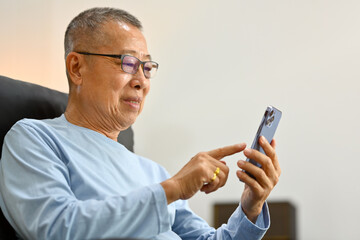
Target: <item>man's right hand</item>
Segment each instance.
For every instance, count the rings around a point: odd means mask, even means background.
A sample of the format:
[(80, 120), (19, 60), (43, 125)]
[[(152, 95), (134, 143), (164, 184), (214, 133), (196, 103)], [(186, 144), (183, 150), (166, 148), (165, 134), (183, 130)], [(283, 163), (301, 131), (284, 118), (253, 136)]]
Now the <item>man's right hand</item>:
[[(171, 178), (161, 183), (166, 195), (168, 204), (169, 204), (179, 199), (183, 199), (183, 200), (191, 198), (194, 194), (200, 190), (208, 194), (215, 191), (219, 188), (225, 185), (228, 177), (229, 170), (224, 161), (220, 161), (225, 157), (238, 153), (244, 150), (247, 144), (242, 143), (212, 150), (207, 152), (201, 152), (196, 155), (175, 175)], [(217, 168), (221, 169), (214, 181), (212, 179)]]

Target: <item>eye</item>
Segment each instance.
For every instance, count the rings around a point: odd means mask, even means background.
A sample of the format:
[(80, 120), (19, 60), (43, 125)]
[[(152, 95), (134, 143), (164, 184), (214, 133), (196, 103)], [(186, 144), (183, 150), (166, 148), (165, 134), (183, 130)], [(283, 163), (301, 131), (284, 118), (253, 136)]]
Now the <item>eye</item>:
[(150, 72), (154, 70), (156, 70), (156, 65), (155, 64), (151, 62), (147, 62), (144, 66), (144, 71)]
[(136, 73), (140, 63), (135, 57), (130, 56), (126, 56), (123, 58), (122, 67), (123, 71), (125, 71), (127, 73), (134, 74)]
[(152, 66), (145, 66), (144, 69), (144, 71), (146, 71), (150, 72), (152, 70)]
[(134, 63), (128, 62), (124, 62), (123, 65), (124, 66), (133, 68), (135, 65)]

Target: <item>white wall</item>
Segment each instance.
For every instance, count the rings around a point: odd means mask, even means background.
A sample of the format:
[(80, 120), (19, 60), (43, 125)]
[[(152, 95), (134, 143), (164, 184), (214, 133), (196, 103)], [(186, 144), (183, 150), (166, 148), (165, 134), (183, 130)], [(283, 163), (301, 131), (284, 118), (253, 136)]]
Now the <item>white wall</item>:
[[(283, 173), (278, 185), (271, 195), (270, 200), (290, 200), (297, 206), (299, 239), (359, 239), (357, 231), (360, 206), (357, 202), (360, 196), (359, 178), (360, 132), (358, 125), (360, 96), (359, 70), (360, 58), (360, 2), (356, 0), (275, 0), (241, 1), (237, 0), (219, 1), (212, 0), (156, 1), (98, 1), (0, 0), (0, 74), (67, 91), (63, 59), (63, 35), (68, 22), (82, 10), (95, 6), (112, 6), (126, 9), (142, 20), (151, 53), (160, 64), (159, 74), (153, 81), (150, 95), (143, 113), (134, 127), (136, 134), (136, 152), (160, 163), (173, 175), (197, 152), (244, 141), (250, 145), (266, 105), (272, 104), (283, 110), (283, 117), (276, 135), (279, 155)], [(241, 154), (227, 160), (231, 170), (227, 185), (215, 193), (208, 195), (200, 193), (190, 200), (191, 207), (212, 224), (212, 204), (217, 201), (238, 201), (244, 185), (235, 178), (236, 159), (243, 158)]]

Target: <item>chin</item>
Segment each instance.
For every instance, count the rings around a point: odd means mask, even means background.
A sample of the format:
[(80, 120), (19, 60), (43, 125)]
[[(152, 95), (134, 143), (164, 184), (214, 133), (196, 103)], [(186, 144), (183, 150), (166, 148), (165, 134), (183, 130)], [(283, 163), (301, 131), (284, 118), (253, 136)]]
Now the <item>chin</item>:
[(122, 131), (128, 128), (135, 123), (136, 120), (137, 114), (136, 117), (134, 117), (118, 118), (118, 122), (121, 128), (121, 132)]

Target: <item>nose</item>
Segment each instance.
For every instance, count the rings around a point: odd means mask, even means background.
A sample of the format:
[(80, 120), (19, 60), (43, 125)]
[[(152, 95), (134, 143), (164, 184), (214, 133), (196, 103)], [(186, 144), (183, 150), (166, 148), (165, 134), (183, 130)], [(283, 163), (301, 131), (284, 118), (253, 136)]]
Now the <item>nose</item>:
[(142, 65), (140, 65), (137, 72), (136, 73), (131, 76), (133, 76), (130, 85), (131, 83), (131, 87), (136, 89), (139, 90), (144, 89), (149, 87), (150, 83), (149, 79), (147, 79), (144, 75)]

